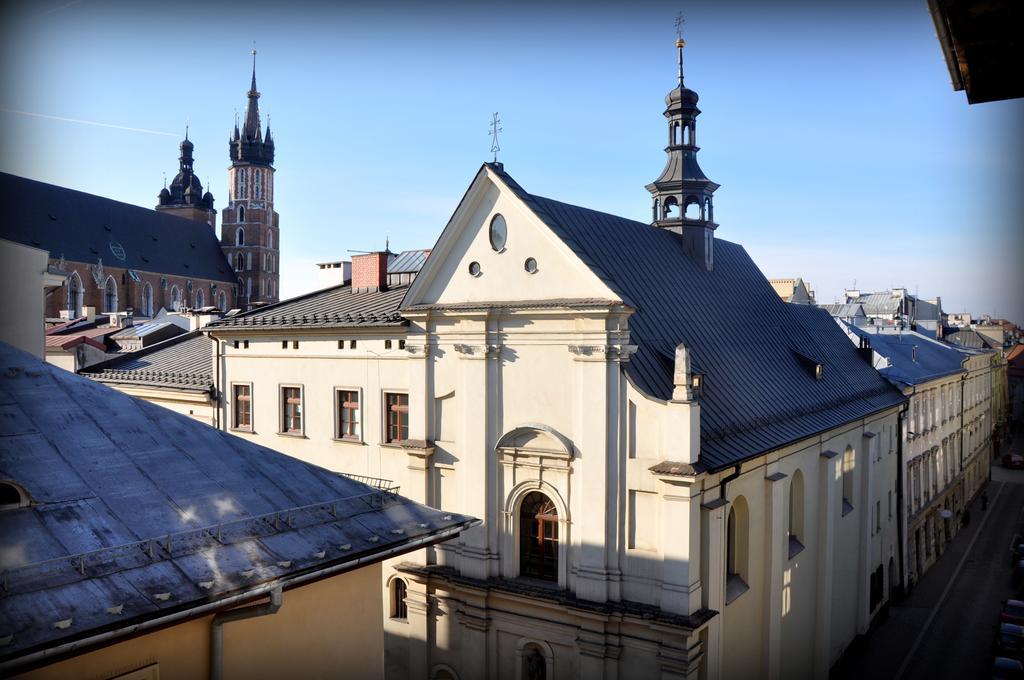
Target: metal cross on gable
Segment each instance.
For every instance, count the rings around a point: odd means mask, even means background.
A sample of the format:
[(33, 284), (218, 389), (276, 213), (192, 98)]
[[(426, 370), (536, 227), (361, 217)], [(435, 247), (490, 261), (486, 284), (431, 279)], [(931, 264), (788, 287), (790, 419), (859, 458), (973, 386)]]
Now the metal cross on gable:
[(491, 149), (490, 150), (493, 155), (493, 162), (497, 163), (497, 152), (500, 151), (500, 145), (498, 139), (498, 134), (504, 130), (499, 126), (501, 123), (498, 112), (494, 112), (492, 115), (492, 119), (489, 134), (492, 139)]

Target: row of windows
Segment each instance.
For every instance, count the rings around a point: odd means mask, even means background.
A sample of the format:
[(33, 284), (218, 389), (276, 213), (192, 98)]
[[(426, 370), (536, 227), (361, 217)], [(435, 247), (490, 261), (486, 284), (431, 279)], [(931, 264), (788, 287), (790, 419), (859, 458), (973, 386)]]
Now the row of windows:
[[(237, 271), (248, 271), (253, 270), (253, 262), (252, 253), (245, 253), (237, 252), (234, 257), (234, 269)], [(276, 263), (276, 257), (271, 253), (265, 253), (263, 267), (266, 272), (274, 272)]]
[[(383, 346), (386, 351), (396, 347), (401, 350), (406, 348), (406, 341), (403, 339), (394, 340), (386, 338), (383, 342)], [(337, 347), (339, 350), (346, 349), (357, 349), (359, 346), (358, 341), (354, 339), (348, 340), (337, 340)], [(281, 343), (281, 349), (300, 349), (300, 341), (296, 340), (291, 341), (283, 340)], [(233, 340), (233, 347), (236, 349), (248, 349), (250, 345), (250, 340)]]
[(269, 172), (265, 173), (259, 168), (252, 169), (252, 171), (248, 168), (240, 168), (235, 171), (235, 199), (248, 198), (247, 191), (251, 179), (252, 189), (252, 198), (257, 199), (265, 198), (272, 200), (271, 188), (269, 184), (270, 176)]
[[(66, 308), (71, 318), (79, 318), (82, 314), (85, 289), (77, 272), (73, 272), (67, 286)], [(116, 281), (109, 275), (103, 286), (102, 313), (114, 313), (119, 311), (119, 294)], [(141, 316), (150, 318), (155, 314), (154, 293), (151, 283), (145, 282), (142, 288), (141, 308), (136, 311)], [(176, 285), (172, 285), (168, 297), (168, 303), (171, 311), (180, 311), (187, 301), (183, 299), (182, 290)], [(193, 308), (201, 308), (206, 306), (206, 296), (203, 289), (197, 287), (193, 292)], [(227, 294), (222, 290), (213, 295), (211, 301), (221, 310), (227, 310)]]
[[(335, 410), (334, 438), (343, 440), (362, 441), (362, 402), (360, 390), (351, 388), (334, 388), (333, 393)], [(409, 394), (396, 392), (382, 392), (383, 413), (382, 430), (384, 443), (393, 443), (408, 439), (409, 417)], [(279, 433), (303, 435), (305, 430), (304, 407), (304, 390), (302, 385), (282, 385), (279, 389)], [(234, 383), (232, 387), (232, 427), (238, 430), (253, 431), (253, 386), (249, 383)]]

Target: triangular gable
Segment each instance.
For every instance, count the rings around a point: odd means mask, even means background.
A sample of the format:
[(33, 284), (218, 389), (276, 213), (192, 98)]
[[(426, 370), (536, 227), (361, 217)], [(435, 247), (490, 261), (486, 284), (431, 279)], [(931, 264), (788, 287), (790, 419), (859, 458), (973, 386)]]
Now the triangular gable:
[[(490, 166), (484, 165), (477, 174), (442, 233), (403, 301), (402, 309), (420, 305), (551, 300), (605, 300), (611, 302), (622, 302), (621, 297), (611, 290), (508, 185)], [(490, 224), (496, 213), (505, 218), (507, 237), (504, 247), (496, 252), (490, 241)], [(536, 270), (532, 273), (527, 270), (527, 259), (536, 262)], [(475, 262), (479, 265), (479, 274), (471, 274), (470, 265)]]

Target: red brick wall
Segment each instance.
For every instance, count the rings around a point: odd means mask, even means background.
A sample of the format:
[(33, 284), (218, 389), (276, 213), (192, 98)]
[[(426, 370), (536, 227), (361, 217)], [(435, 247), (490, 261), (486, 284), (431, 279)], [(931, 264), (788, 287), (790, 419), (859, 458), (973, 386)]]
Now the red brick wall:
[[(201, 289), (205, 298), (205, 305), (216, 305), (219, 292), (224, 290), (228, 309), (235, 307), (235, 293), (233, 284), (226, 282), (166, 275), (135, 270), (142, 281), (135, 282), (127, 273), (127, 269), (104, 266), (102, 281), (97, 285), (87, 264), (74, 262), (65, 262), (63, 267), (68, 273), (77, 272), (83, 287), (83, 306), (94, 306), (98, 315), (104, 313), (104, 286), (108, 276), (112, 276), (117, 289), (117, 311), (124, 311), (129, 307), (133, 308), (136, 316), (143, 316), (143, 291), (147, 281), (153, 288), (153, 309), (154, 315), (162, 307), (170, 311), (172, 291), (175, 285), (181, 292), (182, 306), (194, 307), (197, 292)], [(67, 309), (68, 283), (56, 289), (46, 298), (46, 314), (49, 319), (59, 317), (61, 311)], [(192, 291), (188, 292), (187, 283), (191, 279)], [(56, 265), (58, 261), (51, 258), (50, 263)], [(161, 279), (166, 280), (166, 285), (161, 287)]]
[(356, 255), (352, 256), (352, 291), (367, 291), (382, 290), (386, 288), (388, 256), (384, 251), (365, 254)]

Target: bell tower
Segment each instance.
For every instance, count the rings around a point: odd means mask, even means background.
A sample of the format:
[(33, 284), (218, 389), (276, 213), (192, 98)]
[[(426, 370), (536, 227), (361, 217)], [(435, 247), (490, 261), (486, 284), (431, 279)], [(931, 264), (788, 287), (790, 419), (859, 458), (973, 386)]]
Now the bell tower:
[(188, 128), (186, 127), (185, 138), (180, 144), (179, 171), (172, 181), (169, 188), (165, 185), (159, 195), (156, 210), (196, 221), (207, 222), (214, 230), (216, 227), (216, 213), (214, 207), (214, 198), (210, 192), (204, 193), (202, 185), (194, 172), (194, 145), (188, 138)]
[(222, 212), (221, 243), (224, 253), (239, 279), (238, 302), (245, 308), (275, 303), (279, 301), (279, 215), (274, 209), (274, 157), (275, 149), (268, 118), (267, 130), (262, 132), (258, 103), (260, 95), (256, 86), (256, 52), (254, 48), (252, 78), (244, 121), (240, 131), (237, 118), (229, 144), (231, 165), (228, 172), (228, 203)]
[(704, 174), (697, 162), (696, 119), (701, 111), (697, 108), (698, 94), (684, 86), (683, 67), (683, 49), (686, 43), (679, 34), (675, 43), (678, 53), (678, 84), (666, 97), (666, 109), (663, 113), (667, 120), (668, 144), (665, 150), (668, 155), (666, 166), (659, 177), (645, 188), (652, 194), (652, 226), (676, 232), (683, 238), (686, 250), (709, 271), (714, 267), (714, 232), (718, 225), (714, 222), (713, 205), (713, 194), (719, 186)]

